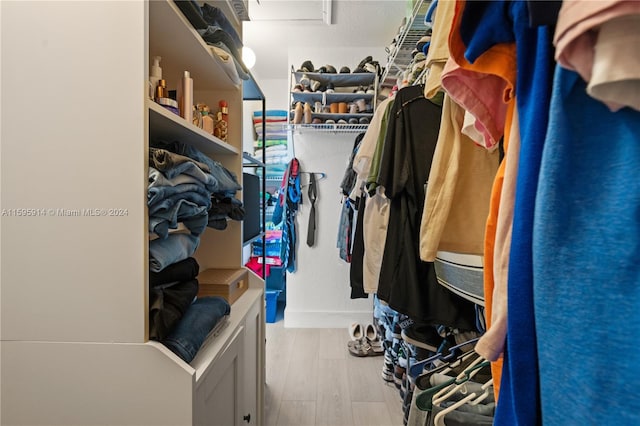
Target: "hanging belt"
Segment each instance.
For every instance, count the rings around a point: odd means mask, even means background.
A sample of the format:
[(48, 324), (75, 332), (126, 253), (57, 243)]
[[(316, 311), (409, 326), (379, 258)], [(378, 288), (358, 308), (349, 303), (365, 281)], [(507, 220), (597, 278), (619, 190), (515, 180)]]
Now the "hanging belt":
[(309, 217), (309, 221), (307, 239), (307, 246), (312, 247), (315, 242), (316, 220), (316, 215), (315, 202), (317, 198), (317, 194), (316, 181), (315, 173), (309, 173), (310, 178), (308, 190), (308, 196), (311, 206)]

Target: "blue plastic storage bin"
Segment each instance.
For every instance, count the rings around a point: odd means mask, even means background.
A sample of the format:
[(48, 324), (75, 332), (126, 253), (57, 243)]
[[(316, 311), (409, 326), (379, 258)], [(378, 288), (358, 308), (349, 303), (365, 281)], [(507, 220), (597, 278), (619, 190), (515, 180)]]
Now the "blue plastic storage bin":
[(277, 305), (278, 297), (281, 291), (277, 290), (265, 290), (266, 308), (266, 323), (275, 323), (276, 321)]
[(283, 266), (270, 266), (270, 272), (266, 280), (266, 290), (277, 290), (282, 291), (285, 287), (286, 279), (285, 270)]

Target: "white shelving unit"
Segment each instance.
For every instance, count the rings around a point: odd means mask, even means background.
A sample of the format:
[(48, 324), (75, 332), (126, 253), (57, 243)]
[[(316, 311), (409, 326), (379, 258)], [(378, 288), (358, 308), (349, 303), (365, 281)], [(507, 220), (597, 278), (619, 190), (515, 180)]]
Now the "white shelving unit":
[[(362, 98), (368, 107), (367, 112), (349, 113), (312, 112), (311, 119), (319, 119), (322, 123), (293, 123), (290, 115), (288, 126), (290, 130), (297, 133), (310, 131), (317, 132), (348, 133), (365, 131), (373, 115), (377, 99), (377, 89), (378, 85), (377, 74), (373, 73), (325, 73), (297, 72), (291, 69), (290, 88), (291, 108), (293, 109), (298, 102), (309, 104), (312, 110), (318, 101), (322, 107), (335, 103), (352, 103)], [(335, 90), (333, 93), (317, 92), (293, 91), (294, 85), (299, 84), (303, 77), (317, 81), (322, 85), (332, 84)], [(357, 88), (373, 88), (372, 93), (356, 93)], [(358, 120), (358, 124), (351, 124), (347, 121), (354, 118)], [(338, 120), (345, 120), (348, 124), (339, 124)], [(360, 123), (360, 118), (366, 118), (366, 123)], [(327, 120), (332, 120), (336, 123), (326, 123)]]
[[(6, 213), (0, 219), (2, 275), (0, 366), (1, 383), (0, 404), (3, 424), (92, 425), (217, 424), (221, 425), (262, 424), (264, 400), (264, 282), (249, 271), (249, 289), (232, 305), (229, 323), (219, 334), (207, 340), (191, 363), (186, 363), (158, 342), (148, 341), (148, 241), (146, 201), (149, 142), (154, 139), (179, 140), (194, 146), (242, 177), (242, 88), (232, 84), (218, 61), (171, 0), (137, 2), (1, 2), (2, 30), (2, 156), (1, 207)], [(229, 143), (213, 137), (146, 98), (150, 59), (162, 55), (163, 78), (172, 89), (184, 70), (189, 70), (194, 80), (194, 101), (213, 105), (225, 98), (230, 108)], [(225, 231), (205, 230), (195, 256), (201, 269), (242, 267), (242, 226), (232, 221)], [(23, 112), (36, 102), (43, 113), (37, 124)], [(234, 7), (228, 1), (211, 2), (232, 17)], [(108, 213), (99, 217), (84, 215), (82, 209), (101, 209)]]
[(404, 31), (399, 35), (394, 49), (390, 52), (387, 65), (380, 80), (381, 87), (391, 87), (395, 85), (397, 77), (405, 71), (412, 60), (412, 53), (416, 47), (416, 44), (430, 27), (425, 22), (425, 16), (429, 10), (432, 2), (428, 0), (419, 0), (415, 2), (412, 14), (408, 19)]

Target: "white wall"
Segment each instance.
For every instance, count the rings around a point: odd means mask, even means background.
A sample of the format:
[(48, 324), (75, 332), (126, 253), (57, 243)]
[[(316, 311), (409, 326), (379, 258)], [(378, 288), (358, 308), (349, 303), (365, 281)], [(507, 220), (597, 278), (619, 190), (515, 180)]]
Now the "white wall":
[[(355, 133), (338, 135), (325, 133), (301, 134), (293, 134), (295, 153), (300, 162), (302, 171), (325, 173), (327, 177), (317, 182), (318, 195), (316, 203), (316, 217), (317, 221), (316, 244), (309, 248), (306, 243), (310, 206), (307, 194), (307, 187), (303, 188), (303, 203), (300, 207), (297, 217), (298, 242), (297, 249), (296, 273), (287, 274), (287, 302), (285, 310), (285, 327), (316, 327), (321, 328), (346, 327), (353, 322), (367, 323), (372, 321), (372, 298), (350, 300), (349, 264), (340, 259), (336, 245), (341, 206), (340, 185), (356, 135)], [(302, 175), (302, 184), (308, 183), (308, 176)]]

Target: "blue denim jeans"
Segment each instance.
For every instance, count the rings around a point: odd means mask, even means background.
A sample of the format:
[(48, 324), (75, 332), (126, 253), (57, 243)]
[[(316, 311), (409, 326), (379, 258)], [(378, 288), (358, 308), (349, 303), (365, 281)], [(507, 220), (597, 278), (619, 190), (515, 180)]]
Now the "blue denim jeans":
[(177, 282), (173, 282), (155, 286), (149, 289), (149, 339), (161, 341), (166, 338), (180, 320), (198, 293), (199, 285), (197, 279), (191, 279), (187, 281)]
[(197, 205), (185, 199), (181, 199), (168, 210), (160, 212), (156, 215), (150, 215), (149, 220), (149, 231), (155, 233), (161, 238), (166, 238), (170, 229), (177, 229), (178, 222), (182, 222), (192, 235), (197, 236), (204, 232), (209, 219), (206, 207)]
[(152, 188), (160, 186), (175, 186), (183, 184), (199, 184), (204, 186), (211, 193), (215, 192), (218, 188), (218, 184), (214, 177), (209, 173), (202, 172), (201, 174), (196, 172), (197, 176), (189, 175), (191, 174), (181, 173), (170, 179), (166, 177), (164, 173), (152, 167), (149, 167), (148, 180), (148, 188)]
[(174, 233), (163, 239), (156, 239), (149, 242), (149, 254), (150, 270), (154, 272), (160, 272), (166, 267), (172, 264), (180, 261), (192, 256), (198, 246), (200, 241), (199, 237), (190, 234), (180, 233)]
[(165, 210), (180, 199), (186, 199), (200, 205), (211, 207), (211, 194), (202, 184), (181, 184), (173, 186), (157, 186), (148, 188), (148, 200), (149, 214), (161, 210)]
[(220, 297), (206, 297), (198, 299), (191, 304), (179, 322), (170, 334), (162, 343), (187, 363), (191, 362), (206, 339), (209, 334), (223, 317), (230, 314), (230, 306), (226, 300)]
[(205, 172), (210, 172), (210, 168), (205, 164), (186, 156), (179, 154), (160, 148), (149, 147), (149, 162), (151, 166), (161, 171), (165, 171), (185, 162), (193, 162)]
[[(184, 173), (180, 174), (172, 179), (167, 179), (163, 173), (159, 170), (149, 166), (149, 173), (148, 188), (154, 188), (158, 186), (170, 186), (183, 185), (186, 183), (192, 183), (198, 185), (202, 185), (206, 188), (207, 187), (206, 183), (201, 180), (185, 174)], [(210, 183), (215, 183), (212, 178)]]
[(237, 32), (224, 13), (218, 8), (205, 3), (202, 7), (195, 0), (176, 0), (175, 3), (185, 15), (195, 29), (200, 30), (208, 28), (210, 25), (219, 27), (226, 32), (231, 39), (236, 48), (241, 48), (243, 44)]
[(154, 203), (149, 205), (149, 231), (154, 232), (162, 238), (166, 238), (168, 230), (177, 228), (177, 222), (183, 222), (188, 229), (195, 235), (201, 234), (207, 226), (207, 212), (211, 206), (211, 195), (203, 186), (190, 184), (149, 188), (149, 196), (153, 198)]
[[(192, 146), (182, 144), (184, 155), (209, 166), (210, 172), (217, 182), (219, 186), (218, 191), (236, 191), (242, 189), (241, 185), (238, 182), (236, 176), (219, 162), (212, 159)], [(232, 197), (234, 194), (228, 195)]]
[(212, 182), (212, 179), (206, 176), (208, 175), (214, 177), (201, 169), (193, 162), (186, 162), (184, 163), (178, 164), (171, 168), (167, 169), (162, 172), (167, 179), (172, 179), (176, 178), (179, 174), (185, 174), (193, 177), (204, 183), (208, 183)]
[[(159, 147), (188, 157), (205, 164), (209, 167), (210, 172), (217, 184), (216, 190), (211, 192), (221, 193), (221, 196), (233, 197), (236, 191), (242, 189), (235, 175), (220, 163), (212, 159), (194, 147), (185, 144), (178, 141), (168, 142), (157, 140), (151, 142), (154, 147)], [(179, 170), (169, 170), (164, 172), (165, 176), (170, 179), (181, 173), (185, 173), (197, 177), (197, 171), (190, 169), (183, 170), (179, 168), (182, 164), (175, 167)]]
[(239, 49), (243, 47), (242, 40), (231, 23), (221, 9), (206, 3), (201, 7), (203, 19), (211, 25), (218, 26), (228, 34), (235, 44), (235, 47)]

